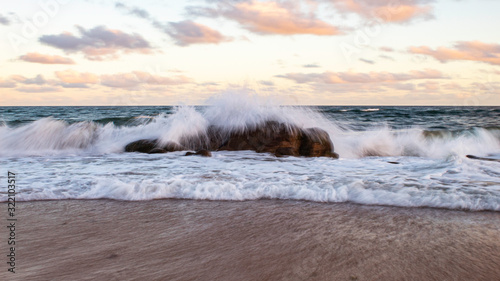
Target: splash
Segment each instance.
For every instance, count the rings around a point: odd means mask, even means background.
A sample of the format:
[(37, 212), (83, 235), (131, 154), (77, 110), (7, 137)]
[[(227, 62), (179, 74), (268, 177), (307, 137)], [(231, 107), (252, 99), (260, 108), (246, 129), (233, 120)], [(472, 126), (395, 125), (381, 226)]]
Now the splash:
[(500, 150), (500, 130), (480, 128), (455, 132), (445, 130), (439, 131), (427, 131), (421, 128), (410, 128), (397, 131), (383, 125), (363, 131), (355, 130), (347, 126), (340, 127), (336, 122), (312, 107), (290, 106), (282, 106), (280, 100), (244, 93), (228, 93), (208, 99), (206, 106), (201, 107), (185, 106), (176, 107), (171, 114), (160, 114), (153, 116), (138, 115), (128, 117), (131, 121), (124, 125), (118, 126), (111, 122), (104, 124), (87, 121), (70, 124), (65, 121), (52, 118), (43, 118), (26, 125), (18, 127), (10, 127), (5, 124), (0, 125), (0, 156), (45, 155), (84, 155), (88, 154), (97, 155), (122, 152), (126, 144), (139, 139), (159, 139), (161, 143), (174, 142), (179, 143), (181, 139), (202, 135), (213, 125), (226, 132), (251, 130), (267, 121), (275, 121), (304, 128), (318, 127), (328, 132), (337, 152), (341, 158), (412, 156), (435, 158), (464, 157), (468, 154), (485, 155), (496, 153)]

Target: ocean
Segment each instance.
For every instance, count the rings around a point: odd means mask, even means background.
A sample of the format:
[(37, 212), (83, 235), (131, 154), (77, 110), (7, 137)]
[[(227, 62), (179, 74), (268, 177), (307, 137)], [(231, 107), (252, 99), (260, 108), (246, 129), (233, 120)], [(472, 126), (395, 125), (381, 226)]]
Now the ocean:
[[(0, 107), (0, 172), (5, 175), (10, 171), (16, 174), (16, 201), (79, 199), (107, 199), (133, 201), (172, 198), (180, 199), (241, 201), (265, 199), (300, 200), (331, 203), (346, 202), (359, 204), (410, 207), (429, 207), (477, 211), (481, 210), (500, 211), (500, 162), (496, 161), (500, 159), (500, 107), (435, 107), (371, 106), (282, 106), (255, 99), (224, 98), (205, 106), (126, 106)], [(276, 157), (270, 154), (247, 151), (214, 151), (210, 158), (196, 156), (184, 157), (185, 151), (160, 154), (126, 153), (124, 149), (125, 145), (135, 140), (156, 138), (175, 141), (184, 136), (196, 134), (214, 124), (229, 129), (244, 129), (267, 120), (286, 122), (305, 128), (318, 127), (327, 131), (340, 158)], [(0, 191), (0, 201), (7, 202), (7, 190)], [(490, 159), (468, 159), (466, 154)]]

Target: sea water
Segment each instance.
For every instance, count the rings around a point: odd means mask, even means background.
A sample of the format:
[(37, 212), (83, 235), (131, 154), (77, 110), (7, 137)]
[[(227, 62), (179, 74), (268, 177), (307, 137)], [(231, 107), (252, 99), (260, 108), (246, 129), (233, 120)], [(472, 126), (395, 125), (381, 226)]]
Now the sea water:
[[(16, 201), (82, 199), (148, 200), (166, 198), (217, 200), (256, 200), (261, 199), (304, 200), (320, 202), (351, 202), (360, 204), (500, 211), (500, 162), (469, 159), (466, 154), (500, 160), (500, 107), (436, 107), (284, 106), (255, 97), (227, 97), (210, 100), (207, 106), (49, 107), (0, 107), (0, 172), (5, 176), (9, 170), (17, 174)], [(249, 151), (215, 151), (210, 158), (196, 156), (184, 157), (185, 151), (160, 154), (126, 153), (123, 148), (130, 142), (141, 139), (160, 139), (164, 141), (177, 141), (182, 137), (199, 134), (213, 124), (228, 130), (244, 130), (261, 124), (268, 120), (290, 123), (304, 128), (319, 127), (328, 132), (340, 159), (325, 158), (283, 157)], [(0, 191), (0, 201), (7, 201), (7, 189)]]

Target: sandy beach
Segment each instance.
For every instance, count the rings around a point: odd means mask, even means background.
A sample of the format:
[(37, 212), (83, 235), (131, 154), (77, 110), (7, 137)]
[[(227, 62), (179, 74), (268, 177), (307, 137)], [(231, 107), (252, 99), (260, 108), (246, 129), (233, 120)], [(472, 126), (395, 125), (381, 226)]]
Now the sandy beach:
[[(105, 200), (61, 200), (18, 203), (16, 235), (18, 245), (16, 249), (16, 274), (9, 273), (4, 262), (1, 280), (498, 280), (500, 276), (500, 215), (496, 212), (468, 212), (437, 209), (366, 206), (351, 204), (326, 204), (295, 201), (264, 200), (239, 202), (183, 200), (159, 200), (139, 202), (128, 202)], [(7, 243), (3, 243), (2, 255), (6, 260)], [(7, 235), (3, 226), (2, 237)]]

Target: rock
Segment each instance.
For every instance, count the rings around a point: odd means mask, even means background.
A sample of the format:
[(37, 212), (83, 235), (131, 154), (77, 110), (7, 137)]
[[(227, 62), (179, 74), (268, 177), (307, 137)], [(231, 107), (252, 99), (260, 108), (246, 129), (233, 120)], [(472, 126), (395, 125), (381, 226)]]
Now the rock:
[(200, 155), (204, 157), (212, 157), (212, 153), (210, 151), (206, 150), (199, 150), (201, 151), (197, 151), (196, 154), (196, 155)]
[(310, 128), (306, 129), (302, 129), (302, 141), (299, 150), (299, 155), (307, 157), (318, 157), (325, 156), (329, 157), (338, 158), (338, 154), (332, 153), (333, 149), (333, 144), (330, 139), (329, 134), (325, 131), (319, 128)]
[(312, 128), (302, 129), (297, 126), (273, 121), (268, 121), (260, 125), (244, 131), (232, 131), (228, 132), (219, 127), (213, 126), (209, 126), (206, 132), (196, 135), (182, 138), (179, 142), (180, 144), (173, 142), (161, 143), (157, 140), (139, 140), (128, 144), (124, 150), (128, 152), (161, 153), (186, 150), (188, 149), (197, 151), (196, 153), (190, 152), (186, 153), (186, 156), (191, 155), (211, 156), (210, 151), (221, 150), (233, 151), (246, 150), (250, 150), (262, 153), (272, 153), (278, 157), (285, 156), (326, 157), (339, 158), (338, 154), (333, 151), (333, 145), (327, 132), (319, 128)]
[(276, 157), (280, 157), (294, 155), (294, 149), (290, 147), (279, 147), (275, 152), (274, 154)]
[(301, 139), (300, 130), (295, 126), (289, 126), (283, 123), (279, 123), (274, 121), (268, 121), (262, 125), (250, 130), (242, 132), (234, 132), (229, 135), (227, 142), (220, 147), (219, 150), (227, 150), (231, 151), (244, 150), (252, 150), (258, 152), (267, 152), (275, 154), (279, 148), (280, 150), (277, 154), (284, 155), (288, 155), (299, 156), (299, 150)]
[(476, 156), (472, 155), (466, 155), (467, 158), (471, 159), (487, 161), (500, 162), (500, 159), (493, 158), (481, 157)]
[(147, 153), (152, 154), (165, 153), (169, 152), (167, 150), (160, 148), (155, 148), (151, 150)]
[(156, 148), (157, 142), (157, 140), (150, 140), (145, 139), (141, 140), (135, 141), (126, 145), (125, 150), (127, 152), (138, 152), (147, 153)]
[(212, 155), (210, 151), (206, 150), (200, 150), (195, 153), (193, 152), (187, 152), (185, 155), (185, 156), (198, 155), (205, 157), (211, 157)]
[(164, 144), (159, 143), (159, 147), (162, 149), (166, 150), (168, 152), (181, 151), (186, 150), (185, 147), (174, 142), (168, 142)]
[(186, 150), (182, 146), (176, 143), (172, 142), (168, 142), (162, 145), (158, 140), (154, 139), (153, 140), (149, 139), (142, 139), (144, 140), (139, 140), (128, 144), (125, 148), (125, 152), (131, 152), (154, 153), (162, 153)]

